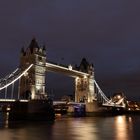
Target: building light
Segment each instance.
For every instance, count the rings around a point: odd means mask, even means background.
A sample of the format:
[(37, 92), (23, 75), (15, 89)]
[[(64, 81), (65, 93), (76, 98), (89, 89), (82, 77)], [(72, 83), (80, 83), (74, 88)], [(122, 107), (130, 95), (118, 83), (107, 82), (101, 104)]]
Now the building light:
[(9, 111), (12, 109), (9, 107), (7, 107), (6, 110)]
[(88, 78), (86, 77), (88, 76), (84, 75), (84, 79)]
[(77, 82), (79, 79), (79, 77), (78, 77), (75, 78)]
[(69, 65), (68, 68), (71, 72), (72, 69), (72, 65)]
[(117, 99), (121, 99), (121, 96), (119, 95), (117, 95)]
[(28, 72), (25, 72), (24, 75), (25, 77), (28, 76)]

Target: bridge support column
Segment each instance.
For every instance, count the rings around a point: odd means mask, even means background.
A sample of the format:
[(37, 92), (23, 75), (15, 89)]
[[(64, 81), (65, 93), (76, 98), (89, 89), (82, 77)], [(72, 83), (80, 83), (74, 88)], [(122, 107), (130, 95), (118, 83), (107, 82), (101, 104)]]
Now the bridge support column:
[(80, 69), (78, 70), (86, 73), (90, 75), (88, 76), (84, 75), (83, 77), (77, 77), (75, 80), (75, 102), (87, 102), (89, 103), (94, 101), (95, 100), (96, 100), (95, 92), (94, 83), (94, 73), (93, 64), (89, 64), (85, 58), (83, 58), (79, 67), (78, 68)]
[(93, 102), (95, 100), (95, 96), (94, 83), (94, 76), (90, 75), (92, 76), (86, 77), (86, 76), (82, 78), (78, 77), (75, 79), (75, 102)]
[(87, 83), (88, 85), (87, 81), (88, 82), (86, 77), (84, 78), (76, 77), (75, 80), (75, 102), (85, 102), (86, 101), (88, 97), (87, 92), (88, 94)]
[(92, 115), (91, 116), (96, 112), (99, 112), (100, 110), (100, 108), (97, 102), (98, 101), (92, 101), (94, 102), (90, 102), (88, 103), (87, 101), (86, 106), (86, 115), (88, 116)]
[(94, 83), (94, 76), (92, 74), (88, 79), (88, 90), (89, 88), (88, 97), (88, 102), (92, 102), (96, 100), (95, 90)]

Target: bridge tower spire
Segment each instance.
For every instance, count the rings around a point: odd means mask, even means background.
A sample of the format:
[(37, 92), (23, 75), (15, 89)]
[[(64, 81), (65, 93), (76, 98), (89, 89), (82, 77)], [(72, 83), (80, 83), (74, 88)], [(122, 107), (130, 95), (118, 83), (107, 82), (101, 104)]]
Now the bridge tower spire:
[(95, 94), (94, 83), (94, 71), (93, 64), (89, 64), (89, 63), (84, 57), (81, 62), (79, 67), (77, 67), (78, 70), (82, 72), (84, 72), (89, 74), (89, 76), (80, 77), (76, 77), (75, 80), (75, 101), (78, 102), (93, 102), (93, 100), (96, 100)]
[(30, 71), (26, 74), (25, 75), (25, 76), (21, 78), (20, 83), (20, 96), (25, 98), (29, 98), (30, 97), (32, 99), (38, 98), (36, 97), (41, 94), (45, 94), (45, 81), (46, 63), (46, 50), (45, 46), (41, 47), (38, 44), (35, 38), (34, 37), (31, 41), (30, 45), (27, 48), (27, 49), (22, 48), (21, 50), (20, 63), (20, 67), (22, 70), (26, 68), (31, 64), (34, 64)]

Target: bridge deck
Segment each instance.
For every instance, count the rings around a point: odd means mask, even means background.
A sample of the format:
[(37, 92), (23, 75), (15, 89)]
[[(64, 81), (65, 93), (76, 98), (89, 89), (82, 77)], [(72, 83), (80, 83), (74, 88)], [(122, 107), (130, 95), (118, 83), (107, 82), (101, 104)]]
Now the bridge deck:
[(64, 74), (68, 76), (76, 78), (76, 77), (80, 77), (89, 76), (89, 74), (79, 71), (71, 69), (71, 68), (58, 65), (49, 63), (46, 63), (46, 70), (48, 71), (60, 73)]

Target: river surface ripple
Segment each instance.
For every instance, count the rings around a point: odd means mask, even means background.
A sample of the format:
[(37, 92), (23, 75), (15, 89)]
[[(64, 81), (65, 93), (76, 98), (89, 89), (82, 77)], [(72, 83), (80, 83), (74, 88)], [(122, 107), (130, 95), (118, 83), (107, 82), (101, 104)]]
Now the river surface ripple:
[(92, 117), (72, 118), (64, 117), (58, 118), (53, 122), (9, 122), (5, 119), (6, 117), (2, 115), (0, 115), (0, 139), (3, 140), (139, 140), (140, 138), (140, 115), (126, 115), (107, 117)]

